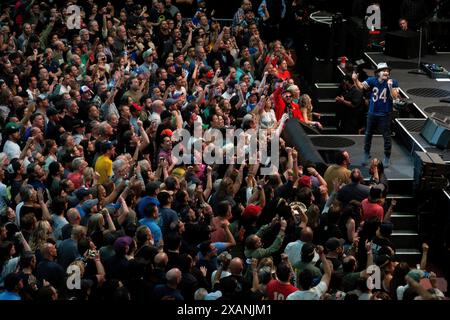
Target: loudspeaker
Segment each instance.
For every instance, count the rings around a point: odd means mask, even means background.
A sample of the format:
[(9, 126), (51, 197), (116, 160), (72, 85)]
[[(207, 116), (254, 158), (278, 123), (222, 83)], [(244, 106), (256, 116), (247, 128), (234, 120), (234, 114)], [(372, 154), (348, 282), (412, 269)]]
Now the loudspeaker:
[(438, 147), (438, 148), (445, 149), (450, 148), (450, 126), (445, 122), (438, 119), (429, 117), (426, 122), (421, 132), (422, 137), (429, 143)]
[(327, 168), (326, 164), (322, 157), (313, 145), (310, 139), (300, 123), (297, 119), (289, 119), (286, 123), (285, 127), (282, 133), (283, 138), (288, 146), (293, 147), (298, 151), (298, 156), (302, 165), (304, 165), (310, 162), (314, 163), (319, 173), (323, 174)]
[(419, 33), (412, 31), (396, 31), (394, 32), (387, 32), (385, 36), (385, 54), (390, 56), (407, 59), (416, 58), (418, 57), (419, 45)]
[(427, 142), (431, 143), (431, 141), (438, 127), (438, 125), (436, 121), (435, 121), (430, 117), (426, 120), (425, 124), (422, 129), (420, 134)]
[(450, 166), (445, 163), (442, 159), (440, 155), (435, 153), (428, 153), (416, 151), (414, 155), (414, 185), (416, 190), (422, 190), (441, 189), (445, 187), (447, 183), (447, 176), (450, 170)]

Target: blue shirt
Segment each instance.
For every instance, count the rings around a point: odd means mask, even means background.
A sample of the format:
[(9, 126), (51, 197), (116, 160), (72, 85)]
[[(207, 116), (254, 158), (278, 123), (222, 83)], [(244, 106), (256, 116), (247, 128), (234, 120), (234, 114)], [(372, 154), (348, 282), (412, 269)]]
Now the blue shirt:
[(21, 300), (21, 298), (17, 293), (13, 292), (6, 291), (2, 293), (0, 293), (0, 301), (6, 301)]
[(160, 219), (160, 225), (163, 231), (165, 232), (169, 231), (170, 227), (170, 224), (179, 220), (177, 212), (172, 209), (168, 208), (161, 208), (159, 209)]
[(142, 198), (137, 205), (137, 211), (140, 218), (143, 218), (144, 216), (144, 208), (150, 204), (153, 204), (159, 207), (160, 205), (160, 204), (157, 198), (155, 197), (146, 196)]
[(140, 220), (139, 219), (139, 224), (144, 225), (146, 225), (150, 230), (152, 234), (152, 235), (156, 246), (162, 238), (162, 234), (161, 229), (157, 223), (154, 219), (144, 218)]
[[(393, 99), (390, 93), (389, 86), (388, 88), (387, 80), (379, 81), (377, 77), (369, 77), (363, 84), (365, 88), (370, 88), (371, 90), (369, 110), (369, 113), (378, 116), (383, 116), (388, 114), (392, 111), (393, 103)], [(393, 82), (392, 88), (398, 88), (398, 82), (392, 78)]]

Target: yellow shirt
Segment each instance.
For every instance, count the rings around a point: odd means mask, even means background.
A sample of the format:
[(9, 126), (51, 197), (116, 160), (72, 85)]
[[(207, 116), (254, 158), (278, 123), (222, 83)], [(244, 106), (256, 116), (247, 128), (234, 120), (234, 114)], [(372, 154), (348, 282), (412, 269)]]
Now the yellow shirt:
[(335, 164), (333, 164), (328, 167), (324, 174), (324, 180), (327, 182), (329, 195), (333, 190), (333, 181), (336, 179), (340, 180), (341, 182), (346, 184), (350, 182), (350, 177), (351, 171), (348, 169), (339, 165)]
[(100, 155), (102, 156), (99, 156), (95, 164), (95, 171), (99, 173), (100, 177), (98, 183), (101, 184), (105, 183), (109, 181), (109, 177), (113, 175), (112, 166), (112, 160), (108, 157), (104, 155)]

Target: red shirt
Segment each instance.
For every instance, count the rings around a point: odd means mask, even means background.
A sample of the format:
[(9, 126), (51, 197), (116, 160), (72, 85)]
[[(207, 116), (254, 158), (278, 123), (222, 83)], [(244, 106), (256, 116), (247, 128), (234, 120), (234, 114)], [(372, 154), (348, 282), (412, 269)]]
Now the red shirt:
[(287, 79), (291, 78), (291, 75), (289, 71), (287, 70), (284, 71), (278, 70), (277, 77), (283, 80), (287, 80)]
[(367, 198), (361, 202), (362, 210), (362, 217), (363, 221), (375, 218), (379, 219), (379, 221), (383, 221), (384, 215), (384, 210), (382, 206), (381, 206), (377, 203), (373, 203), (369, 202)]
[(68, 174), (67, 179), (72, 181), (74, 185), (75, 189), (77, 189), (81, 187), (83, 181), (82, 180), (83, 177), (81, 173), (77, 171), (78, 172), (73, 172)]
[[(274, 104), (274, 109), (277, 120), (278, 121), (280, 120), (283, 115), (285, 111), (286, 105), (281, 95), (282, 93), (282, 87), (280, 87), (275, 90), (273, 94)], [(292, 113), (293, 117), (297, 119), (301, 122), (305, 122), (303, 115), (298, 104), (294, 102), (291, 103), (292, 109)]]
[(299, 290), (298, 289), (298, 288), (290, 284), (286, 284), (282, 283), (278, 280), (271, 280), (267, 285), (267, 292), (269, 300), (286, 300), (287, 296), (292, 293)]

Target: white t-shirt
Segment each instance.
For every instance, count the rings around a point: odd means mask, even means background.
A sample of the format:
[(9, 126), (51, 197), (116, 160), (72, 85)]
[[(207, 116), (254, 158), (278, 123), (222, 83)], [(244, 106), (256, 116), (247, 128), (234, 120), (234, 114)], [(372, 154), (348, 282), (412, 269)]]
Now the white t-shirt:
[(308, 290), (303, 291), (297, 291), (292, 293), (288, 296), (286, 300), (320, 300), (323, 295), (324, 294), (325, 294), (328, 289), (328, 288), (327, 284), (323, 281), (321, 281), (318, 285)]
[(153, 112), (150, 116), (149, 118), (150, 122), (155, 121), (158, 126), (161, 122), (160, 114), (159, 114), (155, 112)]
[(268, 112), (264, 111), (261, 113), (260, 120), (260, 127), (263, 129), (270, 128), (274, 127), (272, 126), (277, 122), (275, 113), (273, 109), (272, 109)]
[(21, 153), (21, 151), (20, 146), (16, 143), (10, 140), (7, 140), (4, 146), (3, 151), (8, 157), (8, 158), (10, 161), (15, 158), (19, 158)]
[(9, 199), (8, 200), (8, 195), (7, 186), (1, 182), (0, 183), (0, 209), (6, 208), (7, 207), (7, 203)]
[[(291, 264), (293, 265), (298, 262), (301, 261), (301, 251), (304, 243), (300, 240), (299, 240), (292, 242), (288, 243), (286, 247), (284, 252), (286, 253)], [(318, 261), (320, 257), (316, 251), (314, 251), (314, 257), (312, 261), (314, 263)]]
[[(220, 279), (224, 278), (231, 275), (231, 273), (227, 271), (222, 271), (221, 276), (220, 274)], [(213, 271), (213, 272), (211, 276), (211, 282), (214, 286), (214, 281), (216, 274), (217, 270)]]

